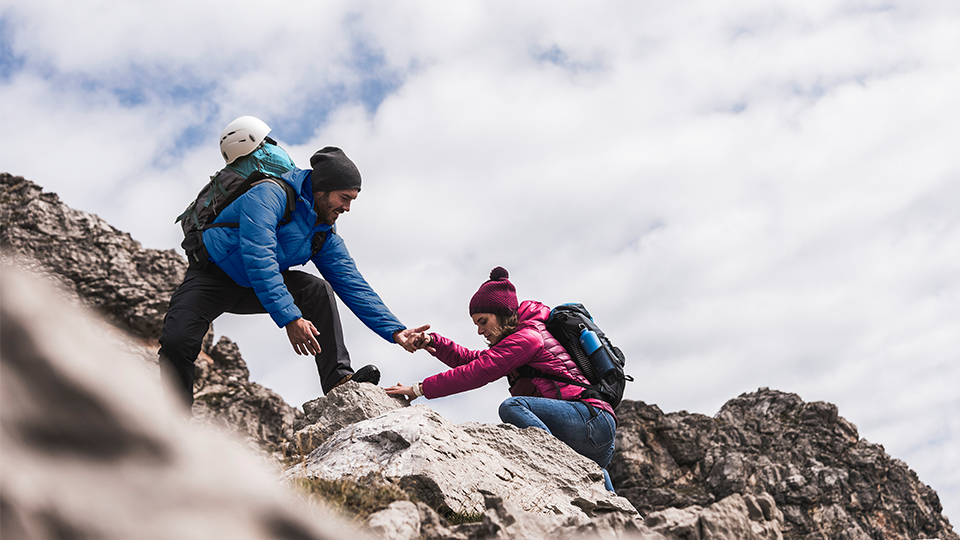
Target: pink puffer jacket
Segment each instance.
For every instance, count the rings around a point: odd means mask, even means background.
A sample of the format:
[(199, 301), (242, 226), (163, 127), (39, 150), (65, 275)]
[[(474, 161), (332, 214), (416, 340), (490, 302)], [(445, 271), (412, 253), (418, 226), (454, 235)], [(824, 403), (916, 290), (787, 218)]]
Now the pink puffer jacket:
[[(524, 365), (528, 365), (544, 373), (556, 375), (587, 383), (579, 369), (557, 340), (547, 332), (544, 324), (550, 313), (550, 308), (539, 302), (528, 300), (519, 305), (519, 324), (516, 331), (503, 339), (493, 347), (483, 350), (469, 350), (438, 334), (433, 333), (434, 356), (453, 369), (448, 370), (422, 380), (423, 395), (429, 399), (441, 397), (479, 388), (504, 376), (516, 377), (515, 370)], [(511, 388), (511, 395), (541, 397), (568, 400), (577, 400), (584, 388), (542, 378), (528, 379), (519, 379)], [(611, 405), (599, 399), (583, 400), (614, 415)]]

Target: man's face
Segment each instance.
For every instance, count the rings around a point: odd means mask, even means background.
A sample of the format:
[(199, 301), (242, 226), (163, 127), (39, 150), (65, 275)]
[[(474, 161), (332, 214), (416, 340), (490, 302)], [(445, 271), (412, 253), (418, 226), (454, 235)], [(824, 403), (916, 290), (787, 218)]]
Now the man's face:
[(318, 223), (324, 223), (329, 225), (333, 225), (341, 213), (350, 211), (351, 202), (358, 197), (359, 190), (355, 189), (347, 189), (327, 192), (314, 192), (315, 207), (318, 217)]

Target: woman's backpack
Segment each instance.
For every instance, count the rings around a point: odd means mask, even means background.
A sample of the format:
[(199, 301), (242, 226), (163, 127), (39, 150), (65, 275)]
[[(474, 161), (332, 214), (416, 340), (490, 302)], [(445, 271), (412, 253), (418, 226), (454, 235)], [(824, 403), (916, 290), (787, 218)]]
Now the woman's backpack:
[(537, 377), (582, 387), (586, 390), (578, 398), (590, 398), (601, 399), (615, 408), (622, 399), (626, 382), (632, 382), (634, 378), (624, 373), (625, 357), (620, 349), (612, 344), (583, 305), (578, 303), (559, 305), (553, 309), (545, 324), (548, 331), (562, 345), (589, 383), (587, 384), (561, 376), (545, 373), (525, 365), (519, 371), (522, 377)]

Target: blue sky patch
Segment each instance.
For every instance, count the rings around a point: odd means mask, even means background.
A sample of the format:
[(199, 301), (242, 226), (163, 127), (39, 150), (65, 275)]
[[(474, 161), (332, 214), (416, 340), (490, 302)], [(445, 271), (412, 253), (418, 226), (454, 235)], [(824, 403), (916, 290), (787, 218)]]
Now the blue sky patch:
[(361, 102), (369, 115), (374, 115), (388, 96), (397, 92), (403, 82), (402, 72), (390, 67), (386, 61), (382, 49), (363, 39), (356, 34), (346, 64), (357, 75), (354, 80), (311, 90), (307, 99), (290, 116), (266, 120), (274, 129), (275, 137), (294, 145), (306, 143), (326, 123), (331, 113), (339, 107), (353, 103)]
[(569, 64), (569, 55), (558, 46), (554, 45), (546, 49), (532, 51), (534, 58), (541, 63), (550, 63), (560, 67), (567, 67)]
[(370, 114), (375, 114), (382, 102), (391, 94), (397, 91), (403, 82), (399, 72), (390, 68), (385, 59), (383, 50), (358, 36), (356, 36), (352, 46), (350, 63), (352, 68), (360, 75), (361, 80), (358, 86), (352, 92), (364, 105)]
[(308, 94), (312, 96), (294, 110), (292, 115), (286, 117), (272, 118), (263, 118), (273, 130), (271, 136), (293, 145), (305, 144), (327, 120), (331, 112), (341, 105), (348, 101), (348, 91), (343, 85), (338, 85), (312, 91)]
[(13, 43), (13, 24), (8, 17), (0, 17), (0, 82), (7, 83), (17, 73), (24, 68), (26, 61), (26, 56), (16, 54)]
[(555, 44), (545, 48), (537, 46), (531, 47), (529, 54), (536, 61), (541, 64), (551, 64), (567, 71), (574, 73), (586, 72), (599, 70), (603, 68), (603, 63), (598, 59), (588, 62), (574, 60), (569, 53)]

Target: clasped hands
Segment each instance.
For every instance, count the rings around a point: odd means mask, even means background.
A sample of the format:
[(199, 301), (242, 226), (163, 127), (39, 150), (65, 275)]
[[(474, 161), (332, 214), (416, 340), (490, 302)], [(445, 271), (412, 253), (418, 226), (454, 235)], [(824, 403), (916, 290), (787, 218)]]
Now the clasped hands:
[[(289, 341), (298, 355), (316, 355), (322, 351), (316, 336), (320, 333), (308, 319), (300, 318), (288, 324), (285, 328)], [(427, 324), (413, 329), (405, 329), (394, 332), (393, 337), (395, 342), (411, 353), (427, 347), (432, 341), (431, 335), (425, 333), (431, 326)], [(434, 352), (429, 348), (428, 351)]]
[(394, 341), (406, 350), (411, 353), (421, 349), (427, 349), (430, 353), (434, 352), (433, 348), (429, 346), (432, 342), (432, 335), (425, 333), (430, 328), (429, 324), (413, 329), (406, 329), (398, 331), (394, 333)]
[[(429, 325), (425, 325), (415, 329), (401, 331), (394, 335), (395, 341), (400, 344), (411, 353), (421, 349), (425, 349), (432, 354), (436, 350), (432, 347), (433, 339), (432, 335), (425, 333), (429, 329)], [(419, 397), (417, 390), (414, 386), (406, 386), (399, 383), (384, 389), (387, 394), (397, 396), (401, 396), (405, 398), (409, 401), (413, 401)]]

